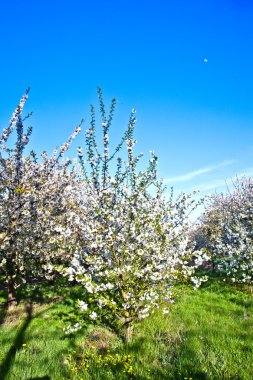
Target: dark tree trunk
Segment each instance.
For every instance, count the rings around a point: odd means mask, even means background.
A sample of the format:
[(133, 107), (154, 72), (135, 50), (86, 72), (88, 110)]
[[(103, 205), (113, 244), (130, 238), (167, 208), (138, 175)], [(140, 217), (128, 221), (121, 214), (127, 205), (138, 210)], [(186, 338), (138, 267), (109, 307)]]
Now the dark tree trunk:
[(11, 277), (13, 276), (9, 276), (7, 282), (7, 290), (8, 292), (7, 297), (7, 301), (8, 309), (11, 309), (16, 307), (17, 305), (16, 290), (13, 278)]

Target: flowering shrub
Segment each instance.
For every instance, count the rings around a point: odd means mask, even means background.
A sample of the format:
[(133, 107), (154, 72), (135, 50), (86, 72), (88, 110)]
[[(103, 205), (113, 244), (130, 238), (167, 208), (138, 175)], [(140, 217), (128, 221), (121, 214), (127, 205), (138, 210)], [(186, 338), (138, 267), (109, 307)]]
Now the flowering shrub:
[(238, 282), (252, 284), (253, 280), (253, 183), (252, 179), (243, 178), (236, 181), (234, 185), (234, 192), (226, 194), (216, 194), (211, 197), (197, 234), (199, 245), (204, 247), (211, 252), (213, 261), (216, 269), (226, 277), (228, 276), (234, 282)]
[[(79, 308), (94, 321), (100, 316), (116, 318), (125, 327), (125, 339), (131, 339), (131, 326), (134, 321), (147, 317), (164, 302), (171, 302), (173, 295), (173, 286), (177, 283), (191, 278), (196, 288), (202, 281), (194, 276), (195, 268), (201, 264), (204, 258), (202, 252), (193, 252), (188, 237), (188, 226), (187, 216), (194, 204), (190, 197), (183, 194), (174, 202), (172, 193), (168, 202), (164, 197), (161, 184), (157, 179), (156, 167), (157, 158), (152, 150), (147, 170), (137, 171), (137, 164), (141, 156), (134, 157), (133, 149), (136, 142), (133, 138), (135, 124), (134, 109), (131, 113), (130, 120), (127, 130), (115, 151), (109, 154), (108, 135), (115, 105), (114, 99), (107, 120), (101, 92), (99, 90), (100, 108), (102, 117), (103, 153), (99, 153), (95, 137), (94, 108), (92, 107), (91, 127), (86, 131), (87, 166), (83, 158), (83, 150), (79, 148), (78, 153), (82, 167), (90, 211), (86, 218), (80, 220), (82, 232), (80, 244), (81, 248), (74, 255), (70, 266), (58, 268), (71, 281), (75, 280), (84, 286), (88, 294), (87, 300), (79, 301)], [(126, 143), (127, 161), (117, 157), (117, 169), (113, 177), (109, 166), (112, 160)], [(164, 308), (164, 314), (168, 309)]]

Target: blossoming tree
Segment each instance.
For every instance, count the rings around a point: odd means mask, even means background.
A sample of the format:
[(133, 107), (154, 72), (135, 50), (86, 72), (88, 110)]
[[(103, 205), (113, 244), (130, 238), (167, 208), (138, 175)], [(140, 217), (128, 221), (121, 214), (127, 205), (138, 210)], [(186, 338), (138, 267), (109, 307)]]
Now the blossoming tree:
[[(173, 299), (173, 285), (190, 277), (197, 287), (201, 281), (194, 276), (194, 271), (204, 260), (202, 252), (194, 252), (189, 244), (187, 215), (194, 204), (190, 197), (183, 194), (174, 202), (172, 194), (167, 201), (162, 190), (162, 185), (157, 179), (157, 158), (152, 150), (147, 170), (138, 171), (137, 165), (142, 155), (134, 156), (133, 149), (136, 142), (133, 137), (135, 122), (135, 110), (132, 110), (128, 127), (120, 143), (112, 153), (109, 152), (109, 130), (112, 121), (115, 104), (114, 99), (107, 119), (101, 91), (99, 89), (100, 110), (102, 118), (103, 152), (99, 153), (96, 138), (94, 106), (91, 110), (91, 126), (86, 132), (87, 165), (84, 160), (83, 151), (80, 147), (78, 153), (83, 170), (85, 184), (87, 185), (87, 196), (90, 212), (86, 219), (80, 220), (82, 232), (81, 249), (76, 251), (70, 266), (61, 270), (71, 281), (76, 280), (85, 287), (89, 296), (86, 300), (79, 300), (79, 308), (94, 321), (99, 315), (114, 317), (124, 326), (126, 340), (131, 339), (131, 326), (136, 320), (148, 317), (156, 308), (163, 307), (164, 314), (168, 312), (166, 304)], [(127, 153), (126, 161), (118, 157), (118, 153), (125, 144)], [(113, 175), (110, 166), (112, 159), (117, 157), (117, 169)]]
[(233, 192), (225, 194), (216, 194), (212, 196), (206, 206), (206, 210), (199, 228), (198, 235), (202, 241), (200, 245), (210, 251), (215, 268), (220, 273), (226, 278), (230, 278), (234, 282), (247, 283), (252, 285), (253, 279), (253, 181), (249, 178), (238, 179), (234, 184), (234, 188)]
[[(70, 226), (77, 225), (78, 221), (74, 209), (78, 207), (80, 215), (80, 182), (77, 189), (78, 177), (74, 170), (69, 169), (70, 162), (61, 160), (72, 141), (80, 131), (79, 125), (67, 142), (61, 146), (59, 152), (55, 151), (49, 159), (44, 151), (42, 157), (42, 162), (39, 162), (34, 151), (25, 156), (25, 152), (32, 130), (31, 126), (24, 132), (22, 113), (28, 94), (27, 90), (11, 118), (9, 126), (5, 128), (0, 138), (0, 272), (8, 289), (8, 295), (9, 305), (14, 305), (16, 301), (15, 295), (17, 287), (35, 278), (43, 278), (54, 261), (66, 262), (71, 253), (72, 243), (76, 237), (77, 229), (70, 231)], [(8, 140), (13, 131), (17, 131), (17, 138), (14, 147), (8, 147)]]

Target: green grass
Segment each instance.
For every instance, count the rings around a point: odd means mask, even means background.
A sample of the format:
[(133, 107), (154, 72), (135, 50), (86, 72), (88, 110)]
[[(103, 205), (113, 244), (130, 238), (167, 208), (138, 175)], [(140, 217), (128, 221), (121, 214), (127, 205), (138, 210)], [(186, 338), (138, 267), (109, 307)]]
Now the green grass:
[[(197, 291), (182, 290), (182, 294), (171, 308), (171, 312), (165, 316), (159, 312), (136, 326), (133, 341), (126, 346), (114, 333), (104, 326), (88, 326), (72, 337), (65, 337), (62, 330), (69, 311), (73, 316), (72, 302), (78, 295), (78, 290), (59, 289), (53, 290), (51, 296), (61, 292), (63, 299), (46, 304), (37, 304), (34, 308), (32, 316), (18, 308), (15, 315), (8, 315), (0, 329), (0, 380), (47, 379), (56, 380), (60, 379), (109, 380), (137, 379), (141, 380), (156, 379), (172, 380), (181, 379), (210, 379), (253, 380), (253, 297), (245, 292), (214, 279)], [(87, 368), (74, 371), (65, 364), (68, 353), (72, 353), (75, 362), (78, 355), (84, 358)], [(131, 355), (129, 360), (126, 355)]]
[[(144, 362), (150, 363), (150, 369), (154, 379), (182, 379), (186, 378), (201, 379), (253, 379), (253, 300), (251, 296), (226, 285), (216, 283), (194, 292), (188, 292), (183, 297), (174, 307), (170, 315), (167, 319), (157, 315), (153, 320), (146, 320), (139, 330), (144, 342), (144, 337), (149, 337), (149, 343), (144, 343), (142, 348), (147, 355)], [(153, 363), (157, 363), (156, 368)]]

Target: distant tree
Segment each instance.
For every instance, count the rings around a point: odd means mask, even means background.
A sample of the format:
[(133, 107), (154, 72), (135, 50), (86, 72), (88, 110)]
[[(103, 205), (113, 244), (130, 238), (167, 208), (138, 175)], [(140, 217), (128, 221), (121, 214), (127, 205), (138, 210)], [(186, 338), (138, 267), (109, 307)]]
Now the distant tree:
[(234, 184), (234, 188), (232, 192), (211, 195), (206, 206), (206, 210), (196, 234), (195, 232), (195, 239), (198, 243), (199, 248), (205, 247), (211, 254), (215, 269), (226, 278), (230, 278), (234, 282), (238, 282), (252, 284), (253, 280), (253, 182), (251, 178), (240, 178)]

